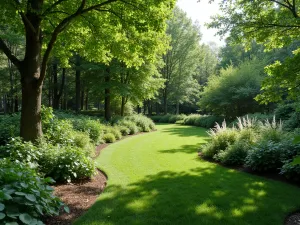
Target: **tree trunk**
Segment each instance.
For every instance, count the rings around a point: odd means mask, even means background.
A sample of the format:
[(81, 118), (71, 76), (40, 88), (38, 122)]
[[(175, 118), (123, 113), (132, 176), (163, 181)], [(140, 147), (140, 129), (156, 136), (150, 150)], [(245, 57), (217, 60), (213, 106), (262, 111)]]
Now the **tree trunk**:
[(146, 115), (147, 107), (147, 102), (148, 101), (144, 100), (143, 105), (143, 114)]
[(166, 115), (168, 113), (167, 110), (167, 90), (165, 87), (163, 99), (164, 101), (164, 114)]
[(111, 68), (107, 67), (105, 76), (105, 81), (106, 85), (105, 92), (105, 117), (106, 121), (110, 121), (111, 119), (111, 103), (110, 88), (108, 87), (110, 82), (110, 69)]
[(55, 109), (59, 109), (59, 105), (58, 90), (58, 64), (56, 60), (54, 60), (52, 64), (52, 69), (53, 85), (53, 103), (52, 107)]
[(176, 115), (179, 115), (179, 101), (177, 101), (176, 104)]
[(76, 92), (76, 106), (75, 108), (76, 112), (79, 112), (81, 107), (80, 106), (80, 77), (81, 73), (80, 68), (80, 58), (77, 54), (76, 59), (76, 88), (75, 86)]
[(7, 112), (7, 97), (5, 93), (3, 100), (3, 106), (4, 114), (8, 113)]
[(152, 101), (150, 100), (148, 100), (148, 115), (151, 116), (152, 116)]
[(85, 103), (85, 110), (88, 110), (88, 96), (89, 98), (88, 94), (88, 90), (86, 90)]
[(81, 101), (80, 105), (81, 105), (80, 109), (83, 110), (84, 106), (84, 88), (82, 88), (81, 93), (80, 101)]
[(18, 112), (19, 110), (19, 105), (18, 107), (19, 103), (18, 105), (19, 100), (18, 102), (18, 97), (19, 96), (15, 95), (14, 102), (14, 112)]
[(21, 83), (22, 87), (22, 102), (21, 119), (20, 134), (22, 138), (26, 141), (34, 141), (38, 138), (42, 136), (41, 112), (41, 98), (42, 90), (41, 86), (37, 86), (37, 80), (32, 75), (30, 70), (34, 67), (28, 66), (28, 70), (22, 71), (21, 72), (22, 79)]
[(137, 107), (137, 111), (139, 115), (141, 112), (141, 108), (139, 104)]
[(21, 77), (22, 95), (22, 108), (21, 113), (20, 136), (26, 141), (34, 141), (42, 136), (41, 111), (41, 104), (42, 84), (39, 80), (41, 73), (41, 64), (40, 66), (41, 58), (42, 40), (42, 36), (40, 27), (41, 23), (41, 19), (38, 13), (35, 12), (35, 10), (39, 11), (41, 8), (41, 4), (32, 3), (31, 6), (33, 8), (32, 12), (28, 12), (27, 17), (31, 24), (25, 23), (26, 37), (26, 44), (25, 55), (24, 59), (19, 67)]
[(124, 116), (125, 106), (125, 96), (122, 96), (121, 105), (121, 116), (123, 117)]
[(159, 115), (160, 114), (159, 109), (159, 104), (160, 103), (156, 102), (156, 115)]

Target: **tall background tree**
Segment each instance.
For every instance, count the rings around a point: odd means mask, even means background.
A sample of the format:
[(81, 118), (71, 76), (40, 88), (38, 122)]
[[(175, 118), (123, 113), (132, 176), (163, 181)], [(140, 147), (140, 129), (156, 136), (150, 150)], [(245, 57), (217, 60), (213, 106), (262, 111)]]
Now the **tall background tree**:
[[(23, 1), (15, 0), (5, 0), (0, 3), (2, 10), (0, 14), (0, 49), (16, 67), (21, 75), (22, 97), (21, 128), (21, 136), (26, 140), (34, 140), (42, 135), (41, 120), (41, 107), (42, 87), (45, 80), (48, 60), (56, 44), (56, 53), (66, 64), (69, 58), (75, 50), (85, 58), (108, 63), (114, 57), (130, 66), (143, 64), (142, 56), (147, 55), (149, 59), (155, 59), (157, 46), (162, 47), (162, 42), (156, 37), (163, 33), (165, 26), (164, 22), (174, 4), (173, 0), (162, 1), (156, 0), (147, 1), (137, 0), (133, 1), (109, 0), (103, 1), (89, 0), (71, 0), (27, 0)], [(7, 35), (7, 29), (26, 39), (23, 45), (25, 51), (24, 56), (18, 58), (9, 47)], [(115, 40), (114, 46), (111, 45), (111, 40)]]

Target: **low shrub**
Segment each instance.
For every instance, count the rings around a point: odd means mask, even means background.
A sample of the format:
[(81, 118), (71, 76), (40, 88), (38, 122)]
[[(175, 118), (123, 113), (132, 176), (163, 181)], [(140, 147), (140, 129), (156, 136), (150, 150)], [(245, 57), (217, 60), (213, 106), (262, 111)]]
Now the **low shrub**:
[(124, 119), (127, 120), (134, 122), (139, 129), (140, 131), (144, 132), (148, 132), (154, 129), (155, 129), (155, 125), (153, 121), (147, 117), (143, 115), (139, 114), (138, 115), (134, 115), (125, 117)]
[(129, 134), (133, 135), (134, 134), (138, 133), (139, 131), (138, 127), (137, 126), (133, 121), (121, 120), (120, 122), (119, 120), (117, 124), (120, 126), (123, 126), (128, 128), (129, 130)]
[(53, 189), (46, 184), (53, 182), (53, 180), (49, 178), (41, 178), (37, 176), (34, 170), (28, 168), (24, 165), (9, 161), (8, 159), (2, 159), (0, 162), (0, 216), (1, 224), (43, 224), (40, 218), (44, 216), (49, 216), (58, 215), (61, 208), (64, 206), (66, 212), (70, 211), (57, 197), (53, 196)]
[(291, 160), (286, 160), (281, 168), (280, 173), (280, 174), (284, 176), (288, 179), (295, 180), (295, 181), (299, 181), (300, 179), (300, 165), (295, 165), (291, 163), (293, 161)]
[(114, 143), (116, 140), (115, 135), (111, 133), (107, 133), (105, 134), (104, 134), (102, 138), (105, 142), (106, 143)]
[(215, 155), (214, 159), (221, 162), (222, 164), (227, 165), (243, 165), (245, 161), (249, 147), (249, 144), (246, 142), (240, 141), (238, 141), (233, 144), (228, 146), (225, 150), (220, 151), (217, 155)]
[(95, 144), (99, 144), (99, 143), (102, 133), (100, 122), (98, 120), (94, 120), (87, 118), (79, 117), (77, 118), (73, 118), (72, 121), (74, 128), (74, 129), (79, 131), (88, 133), (90, 138), (93, 142)]
[(215, 129), (211, 129), (209, 133), (211, 137), (211, 141), (207, 144), (202, 146), (202, 149), (201, 149), (203, 157), (210, 159), (211, 159), (221, 151), (223, 150), (224, 151), (229, 146), (235, 142), (238, 138), (238, 131), (235, 129), (226, 127), (226, 123), (224, 122), (221, 127), (218, 123)]
[(202, 116), (198, 114), (192, 114), (190, 115), (185, 118), (184, 119), (184, 124), (187, 125), (196, 125), (197, 118), (198, 119)]
[(268, 120), (261, 124), (259, 133), (260, 135), (260, 140), (263, 142), (271, 141), (274, 142), (279, 142), (285, 139), (285, 133), (282, 128), (283, 128), (283, 125), (281, 121), (277, 123), (274, 116), (272, 123)]
[(120, 131), (123, 136), (126, 136), (130, 134), (130, 129), (128, 127), (124, 126), (117, 126), (118, 130)]
[[(120, 140), (122, 138), (122, 134), (117, 126), (111, 127), (113, 126), (104, 126), (103, 128), (104, 134), (111, 133), (109, 134), (113, 134), (116, 140)], [(103, 137), (102, 138), (103, 140)]]
[(95, 173), (95, 168), (93, 160), (89, 157), (90, 153), (79, 148), (71, 145), (54, 145), (44, 140), (40, 140), (35, 146), (30, 142), (24, 142), (19, 138), (17, 138), (12, 140), (9, 144), (1, 147), (0, 151), (5, 152), (6, 156), (10, 158), (14, 162), (18, 163), (19, 162), (26, 164), (30, 167), (36, 169), (37, 171), (45, 176), (49, 176), (58, 181), (69, 181), (76, 179), (82, 179), (91, 177)]
[(95, 172), (95, 166), (93, 160), (80, 148), (72, 146), (53, 145), (45, 142), (40, 142), (38, 148), (41, 154), (38, 159), (39, 171), (46, 176), (50, 176), (57, 181), (66, 182), (70, 182), (73, 180), (90, 178)]
[(283, 149), (281, 144), (270, 140), (271, 141), (262, 141), (251, 147), (251, 148), (248, 152), (248, 154), (245, 161), (245, 166), (248, 167), (254, 171), (277, 171), (283, 164), (281, 158)]

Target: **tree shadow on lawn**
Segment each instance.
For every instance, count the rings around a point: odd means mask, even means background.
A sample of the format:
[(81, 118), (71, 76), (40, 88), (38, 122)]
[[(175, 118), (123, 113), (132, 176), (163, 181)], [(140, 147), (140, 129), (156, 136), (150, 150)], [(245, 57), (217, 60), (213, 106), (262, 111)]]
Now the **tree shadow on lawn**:
[(200, 165), (196, 168), (189, 171), (176, 173), (168, 171), (161, 172), (155, 175), (149, 175), (137, 182), (127, 186), (109, 185), (99, 199), (85, 215), (78, 220), (75, 224), (120, 225), (146, 225), (151, 224), (176, 225), (180, 224), (185, 225), (189, 224), (198, 225), (208, 224), (211, 225), (215, 224), (222, 225), (226, 224), (243, 225), (254, 225), (283, 224), (286, 215), (300, 206), (300, 202), (299, 189), (276, 181), (267, 181), (261, 178), (241, 173), (208, 163)]
[(196, 155), (199, 150), (201, 145), (206, 144), (202, 142), (203, 143), (199, 143), (195, 145), (183, 145), (179, 148), (163, 150), (158, 151), (161, 153), (179, 153), (194, 154)]
[(207, 129), (193, 126), (188, 126), (178, 125), (178, 127), (170, 127), (164, 128), (160, 131), (163, 133), (168, 133), (175, 136), (184, 137), (190, 137), (194, 136), (199, 137), (206, 138), (208, 139), (209, 137), (207, 133)]

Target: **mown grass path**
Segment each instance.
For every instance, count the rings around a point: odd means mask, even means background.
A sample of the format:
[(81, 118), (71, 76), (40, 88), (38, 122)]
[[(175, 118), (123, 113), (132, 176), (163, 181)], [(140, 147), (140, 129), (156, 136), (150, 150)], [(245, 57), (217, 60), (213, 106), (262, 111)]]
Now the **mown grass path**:
[(214, 224), (223, 225), (227, 224), (242, 225), (282, 225), (285, 217), (288, 213), (300, 207), (300, 189), (290, 185), (235, 171), (202, 160), (197, 157), (197, 148), (208, 140), (205, 130), (200, 128), (176, 125), (156, 125), (159, 131), (132, 137), (111, 145), (101, 153), (96, 163), (108, 176), (108, 185), (97, 201), (86, 214), (76, 221), (76, 225), (90, 224), (101, 225), (146, 225), (150, 224), (177, 225), (197, 225)]

